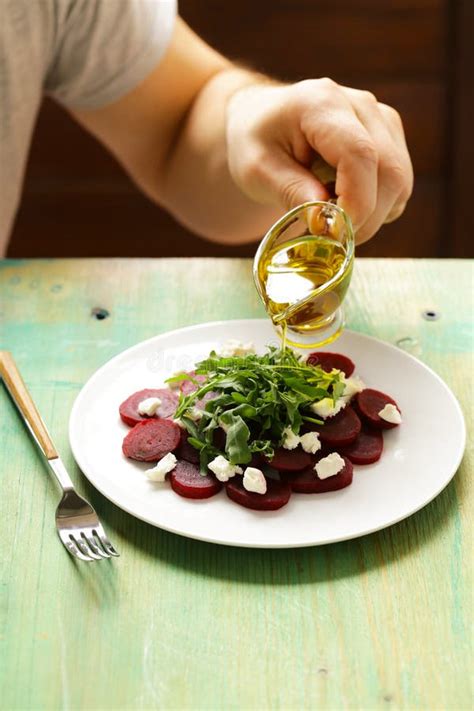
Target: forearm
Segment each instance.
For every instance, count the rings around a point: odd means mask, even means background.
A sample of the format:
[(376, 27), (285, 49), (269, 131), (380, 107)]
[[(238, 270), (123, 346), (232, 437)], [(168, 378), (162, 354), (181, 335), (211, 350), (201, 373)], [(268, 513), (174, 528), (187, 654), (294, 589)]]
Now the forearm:
[(283, 211), (276, 205), (261, 204), (247, 197), (238, 187), (230, 174), (226, 134), (226, 115), (228, 102), (236, 92), (254, 84), (272, 83), (264, 77), (232, 67), (213, 76), (199, 92), (185, 118), (172, 146), (166, 163), (165, 174), (160, 193), (160, 202), (188, 227), (206, 238), (227, 243), (240, 243), (252, 241), (261, 236)]
[(152, 73), (136, 88), (113, 104), (91, 111), (75, 111), (74, 116), (113, 153), (144, 192), (175, 215), (177, 219), (201, 235), (220, 242), (241, 243), (259, 238), (285, 210), (307, 201), (328, 199), (329, 193), (310, 169), (316, 154), (336, 171), (335, 191), (338, 201), (352, 219), (359, 243), (369, 239), (383, 223), (397, 218), (403, 211), (413, 186), (413, 173), (400, 117), (392, 108), (380, 102), (370, 93), (340, 86), (329, 79), (306, 80), (292, 85), (284, 85), (236, 67), (206, 44), (178, 19), (168, 51)]

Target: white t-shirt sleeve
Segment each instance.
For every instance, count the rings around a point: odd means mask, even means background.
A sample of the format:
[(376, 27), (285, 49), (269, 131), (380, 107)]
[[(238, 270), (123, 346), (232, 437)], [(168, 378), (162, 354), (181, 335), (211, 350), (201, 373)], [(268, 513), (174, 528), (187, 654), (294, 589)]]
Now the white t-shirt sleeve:
[[(168, 46), (176, 17), (176, 0), (71, 0), (67, 3), (64, 3), (57, 18), (56, 49), (45, 83), (45, 92), (72, 109), (95, 109), (114, 102), (137, 86), (156, 66)], [(63, 12), (66, 4), (68, 12)]]

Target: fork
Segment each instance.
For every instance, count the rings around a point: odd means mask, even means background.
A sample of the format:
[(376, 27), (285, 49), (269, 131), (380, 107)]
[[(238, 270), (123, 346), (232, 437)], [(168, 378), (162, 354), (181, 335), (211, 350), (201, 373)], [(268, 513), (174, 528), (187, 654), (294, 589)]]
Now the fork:
[(22, 378), (11, 353), (7, 351), (0, 351), (0, 374), (8, 391), (34, 439), (39, 447), (62, 490), (63, 494), (56, 511), (56, 527), (60, 539), (70, 554), (81, 560), (90, 562), (119, 555), (108, 538), (93, 507), (83, 498), (77, 494), (67, 471), (54, 445), (47, 429)]

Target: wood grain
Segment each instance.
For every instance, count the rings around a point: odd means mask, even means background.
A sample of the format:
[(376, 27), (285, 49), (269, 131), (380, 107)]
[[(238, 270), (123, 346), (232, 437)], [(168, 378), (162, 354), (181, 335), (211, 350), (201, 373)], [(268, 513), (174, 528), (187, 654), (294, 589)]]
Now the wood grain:
[[(89, 497), (122, 556), (117, 562), (94, 565), (75, 564), (57, 541), (53, 518), (58, 494), (4, 390), (0, 388), (0, 469), (2, 480), (0, 545), (0, 697), (4, 709), (190, 709), (194, 710), (405, 709), (466, 711), (472, 707), (470, 672), (472, 665), (472, 491), (470, 480), (474, 465), (472, 440), (456, 478), (431, 504), (405, 521), (373, 535), (338, 544), (299, 550), (258, 550), (229, 548), (188, 540), (141, 523), (108, 502), (86, 482), (72, 460), (67, 440), (67, 420), (73, 401), (86, 379), (112, 356), (136, 342), (169, 329), (209, 320), (261, 316), (262, 310), (250, 278), (249, 260), (105, 260), (7, 261), (0, 263), (0, 341), (14, 356), (81, 493)], [(438, 372), (458, 396), (472, 431), (472, 264), (465, 261), (375, 260), (358, 260), (348, 300), (349, 327), (395, 343), (399, 342)], [(431, 323), (421, 317), (423, 309), (438, 309), (442, 318)], [(91, 308), (106, 307), (111, 315), (102, 321), (92, 317)]]
[(426, 3), (415, 0), (353, 0), (337, 3), (337, 9), (331, 0), (259, 0), (241, 0), (237, 3), (228, 3), (223, 13), (221, 0), (206, 0), (205, 6), (192, 0), (180, 0), (180, 13), (204, 39), (233, 59), (251, 61), (256, 68), (288, 80), (300, 79), (309, 75), (334, 77), (339, 81), (349, 81), (355, 78), (415, 76), (433, 77), (444, 69), (445, 56), (439, 48), (445, 46), (448, 28), (445, 18), (449, 0), (430, 0)]

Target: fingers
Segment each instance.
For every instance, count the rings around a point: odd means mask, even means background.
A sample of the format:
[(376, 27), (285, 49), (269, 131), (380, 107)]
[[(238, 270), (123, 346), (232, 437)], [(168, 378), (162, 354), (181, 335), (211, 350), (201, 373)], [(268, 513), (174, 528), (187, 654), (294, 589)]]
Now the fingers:
[(405, 210), (407, 204), (406, 202), (400, 204), (396, 207), (392, 209), (386, 218), (384, 222), (384, 224), (388, 224), (392, 222), (397, 220), (403, 213)]
[(309, 201), (329, 199), (329, 193), (321, 182), (308, 170), (302, 166), (284, 151), (274, 151), (271, 155), (267, 155), (264, 160), (256, 161), (254, 165), (255, 174), (254, 178), (256, 183), (266, 185), (277, 198), (280, 204), (287, 210)]
[(246, 196), (263, 205), (279, 204), (288, 209), (307, 201), (329, 199), (329, 193), (309, 169), (315, 152), (337, 171), (335, 190), (340, 205), (347, 211), (355, 227), (357, 241), (362, 242), (370, 238), (384, 222), (395, 220), (403, 211), (412, 189), (413, 172), (399, 115), (394, 109), (378, 102), (370, 93), (340, 86), (328, 79), (302, 81), (290, 86), (259, 86), (234, 94), (227, 110), (226, 143), (229, 172), (234, 182)]
[[(369, 215), (373, 214), (377, 206), (378, 184), (378, 155), (374, 144), (368, 132), (361, 125), (357, 125), (356, 119), (351, 117), (351, 124), (339, 138), (337, 148), (342, 151), (337, 164), (337, 176), (335, 190), (338, 197), (338, 204), (347, 211), (351, 218), (356, 232), (366, 223)], [(344, 123), (341, 117), (338, 123), (340, 129), (344, 130)]]
[(413, 177), (411, 163), (405, 141), (401, 121), (396, 111), (387, 106), (382, 109), (380, 105), (372, 94), (344, 87), (344, 91), (350, 100), (358, 118), (370, 136), (378, 156), (377, 173), (377, 195), (374, 210), (358, 228), (356, 237), (358, 243), (364, 242), (377, 232), (384, 223), (392, 221), (401, 215), (411, 192)]
[(312, 81), (314, 97), (302, 97), (302, 114), (301, 127), (309, 142), (325, 161), (337, 169), (336, 192), (339, 198), (338, 203), (348, 212), (356, 229), (365, 223), (376, 207), (377, 193), (378, 155), (373, 141), (369, 133), (357, 117), (348, 98), (338, 86), (329, 80)]
[(407, 202), (412, 193), (414, 180), (414, 175), (413, 168), (407, 145), (401, 117), (395, 109), (383, 103), (379, 103), (378, 107), (385, 119), (386, 125), (391, 134), (393, 139), (398, 147), (406, 172), (406, 193), (402, 195), (398, 205), (393, 208), (386, 220), (387, 223), (396, 220), (404, 211)]
[(329, 163), (337, 168), (336, 192), (339, 198), (338, 202), (349, 214), (355, 227), (357, 242), (363, 242), (370, 238), (384, 222), (396, 219), (402, 212), (411, 193), (413, 182), (413, 172), (406, 144), (401, 120), (397, 112), (384, 104), (379, 104), (373, 94), (339, 86), (328, 79), (302, 83), (311, 86), (314, 97), (310, 102), (308, 95), (308, 86), (302, 87), (306, 95), (301, 102), (301, 127), (310, 144)]

